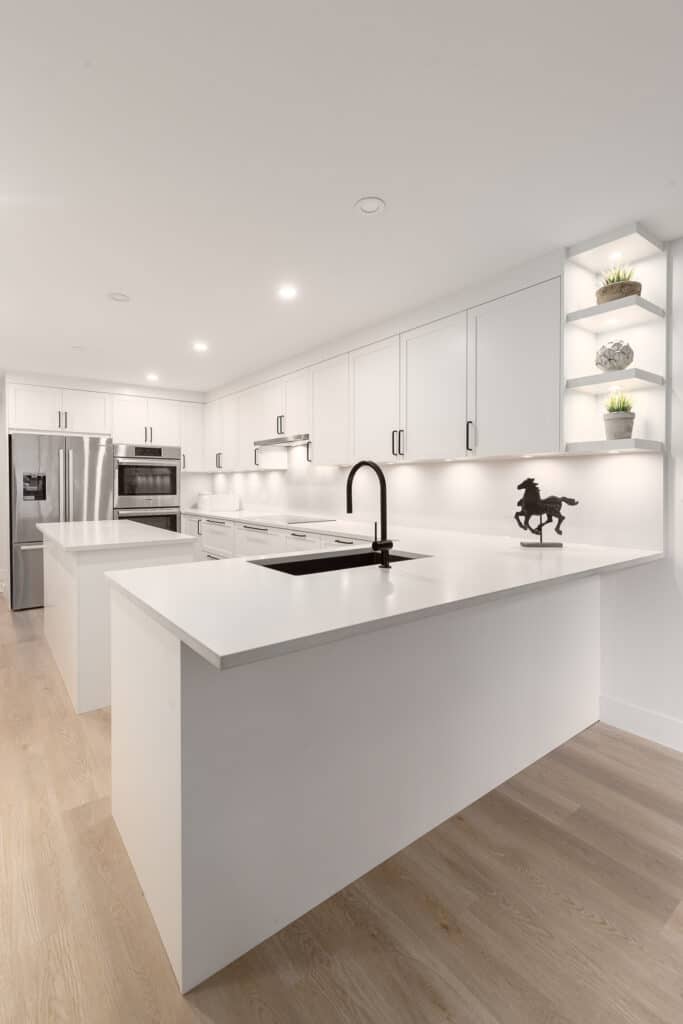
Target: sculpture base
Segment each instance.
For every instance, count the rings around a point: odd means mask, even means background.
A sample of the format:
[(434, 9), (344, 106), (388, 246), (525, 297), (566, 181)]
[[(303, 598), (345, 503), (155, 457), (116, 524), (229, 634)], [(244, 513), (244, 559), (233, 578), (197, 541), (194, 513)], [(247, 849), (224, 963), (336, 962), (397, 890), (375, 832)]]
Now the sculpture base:
[(563, 548), (563, 542), (545, 542), (541, 540), (532, 542), (522, 541), (520, 542), (520, 546), (526, 548)]

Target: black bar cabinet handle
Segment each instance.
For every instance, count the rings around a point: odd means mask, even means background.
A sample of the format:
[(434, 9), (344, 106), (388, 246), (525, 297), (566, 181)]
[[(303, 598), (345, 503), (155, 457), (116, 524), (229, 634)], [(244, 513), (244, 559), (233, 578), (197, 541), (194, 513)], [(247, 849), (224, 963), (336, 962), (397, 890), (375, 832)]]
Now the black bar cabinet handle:
[(398, 455), (405, 455), (404, 439), (405, 439), (405, 429), (400, 429), (398, 433)]
[(396, 455), (397, 453), (396, 445), (398, 430), (392, 430), (392, 438), (391, 443), (392, 451), (392, 455)]
[(473, 425), (473, 420), (466, 420), (466, 450), (469, 452), (473, 451), (471, 444), (470, 436), (471, 428)]

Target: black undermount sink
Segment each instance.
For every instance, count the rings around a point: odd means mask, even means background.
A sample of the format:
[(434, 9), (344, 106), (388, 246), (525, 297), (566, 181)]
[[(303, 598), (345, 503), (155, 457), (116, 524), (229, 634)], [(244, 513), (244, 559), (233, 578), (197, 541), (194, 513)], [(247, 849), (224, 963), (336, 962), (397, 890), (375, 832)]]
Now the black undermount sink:
[[(371, 550), (364, 550), (349, 552), (343, 552), (332, 554), (319, 554), (303, 555), (295, 558), (277, 557), (255, 561), (251, 564), (260, 565), (274, 570), (292, 575), (304, 575), (321, 573), (357, 567), (372, 566), (380, 566), (381, 553)], [(419, 554), (397, 553), (389, 553), (389, 562), (399, 562), (416, 558), (427, 557)]]

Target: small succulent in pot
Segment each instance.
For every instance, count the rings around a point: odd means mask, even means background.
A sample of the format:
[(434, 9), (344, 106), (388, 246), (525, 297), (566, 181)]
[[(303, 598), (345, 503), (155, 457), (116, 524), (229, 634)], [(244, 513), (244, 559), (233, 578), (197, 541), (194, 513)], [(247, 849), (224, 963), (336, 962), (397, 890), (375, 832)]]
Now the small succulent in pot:
[(641, 295), (642, 287), (640, 282), (632, 280), (633, 276), (633, 269), (622, 266), (614, 266), (603, 275), (601, 286), (596, 292), (596, 300), (598, 304), (602, 304), (633, 295)]
[(620, 392), (615, 392), (610, 394), (607, 402), (604, 417), (606, 440), (628, 439), (632, 437), (635, 415), (630, 397)]

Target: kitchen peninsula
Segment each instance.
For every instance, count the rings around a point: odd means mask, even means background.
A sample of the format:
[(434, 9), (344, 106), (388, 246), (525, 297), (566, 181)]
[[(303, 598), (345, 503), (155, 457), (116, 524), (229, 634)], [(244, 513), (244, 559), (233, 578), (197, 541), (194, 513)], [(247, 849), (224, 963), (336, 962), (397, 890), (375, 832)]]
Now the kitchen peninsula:
[(45, 601), (44, 626), (46, 638), (76, 711), (81, 713), (110, 705), (109, 627), (108, 596), (105, 572), (112, 569), (165, 565), (191, 561), (199, 557), (196, 538), (125, 520), (102, 520), (90, 522), (61, 522), (37, 524), (44, 538), (44, 585)]
[[(513, 539), (396, 527), (394, 552), (421, 555), (384, 568), (369, 566), (297, 576), (246, 558), (111, 573), (112, 716), (112, 811), (164, 943), (181, 990), (186, 991), (494, 787), (598, 719), (600, 574), (662, 557), (659, 552), (568, 544), (564, 549), (522, 550)], [(317, 529), (339, 534), (343, 524), (331, 522)], [(299, 557), (331, 558), (329, 551)]]

